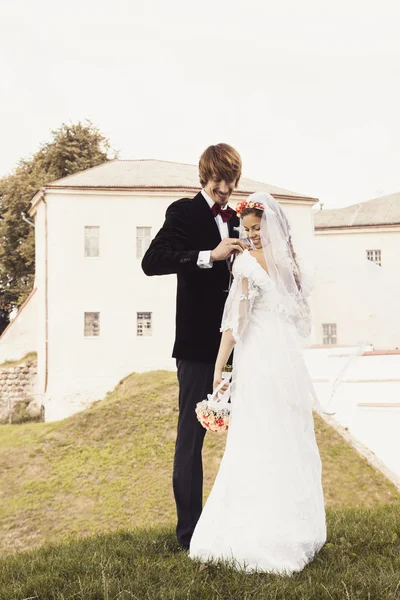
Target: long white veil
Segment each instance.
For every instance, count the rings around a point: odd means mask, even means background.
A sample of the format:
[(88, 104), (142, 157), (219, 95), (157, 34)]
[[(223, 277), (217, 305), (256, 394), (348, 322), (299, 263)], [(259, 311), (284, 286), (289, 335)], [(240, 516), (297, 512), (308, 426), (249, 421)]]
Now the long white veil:
[(298, 258), (295, 253), (291, 239), (290, 226), (287, 216), (278, 202), (268, 192), (258, 192), (250, 195), (247, 200), (249, 208), (254, 203), (262, 204), (264, 208), (262, 212), (260, 233), (264, 256), (269, 275), (282, 297), (280, 309), (286, 319), (295, 326), (300, 336), (305, 337), (310, 335), (312, 325), (310, 309), (306, 298), (309, 294), (311, 285), (309, 276), (304, 273)]

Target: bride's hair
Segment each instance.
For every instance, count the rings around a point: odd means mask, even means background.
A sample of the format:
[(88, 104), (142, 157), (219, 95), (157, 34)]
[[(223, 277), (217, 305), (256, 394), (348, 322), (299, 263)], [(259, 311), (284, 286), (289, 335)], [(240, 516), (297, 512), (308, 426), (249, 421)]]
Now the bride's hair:
[[(301, 291), (301, 278), (299, 265), (297, 260), (297, 256), (293, 246), (293, 243), (289, 232), (288, 242), (291, 254), (293, 258), (294, 263), (293, 276), (295, 280), (298, 290)], [(261, 219), (263, 211), (264, 210), (252, 207), (246, 207), (241, 210), (240, 217), (242, 220), (244, 216), (253, 215)], [(288, 221), (284, 212), (282, 211), (283, 216), (288, 230), (290, 233), (290, 225)]]
[(249, 208), (244, 208), (240, 214), (240, 218), (242, 218), (244, 217), (252, 214), (261, 219), (263, 210), (261, 209), (256, 208), (252, 208), (248, 207)]
[(293, 274), (298, 290), (301, 291), (301, 275), (296, 253), (295, 253), (290, 233), (289, 235), (288, 242), (294, 262), (295, 267), (293, 270)]

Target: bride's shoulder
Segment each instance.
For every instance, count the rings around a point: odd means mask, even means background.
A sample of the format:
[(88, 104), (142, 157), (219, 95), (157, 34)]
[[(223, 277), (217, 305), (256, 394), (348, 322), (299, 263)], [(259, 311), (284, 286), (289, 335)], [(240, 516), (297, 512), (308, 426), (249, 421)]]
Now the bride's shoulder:
[(234, 263), (233, 268), (234, 274), (243, 276), (244, 277), (248, 277), (250, 276), (255, 264), (256, 264), (254, 258), (250, 252), (250, 251), (246, 249), (236, 257)]
[(253, 250), (248, 250), (248, 252), (249, 256), (255, 259), (255, 260), (259, 260), (257, 258), (257, 252)]
[(263, 252), (255, 251), (250, 250), (249, 252), (250, 256), (254, 259), (254, 263), (256, 263), (264, 270), (268, 273), (265, 256), (264, 256)]
[(238, 253), (233, 264), (240, 265), (246, 264), (250, 257), (249, 250), (246, 249), (242, 252)]
[(260, 262), (257, 254), (252, 251), (244, 250), (235, 260), (233, 268), (233, 277), (246, 278), (254, 284), (262, 289), (271, 290), (273, 285), (266, 270)]

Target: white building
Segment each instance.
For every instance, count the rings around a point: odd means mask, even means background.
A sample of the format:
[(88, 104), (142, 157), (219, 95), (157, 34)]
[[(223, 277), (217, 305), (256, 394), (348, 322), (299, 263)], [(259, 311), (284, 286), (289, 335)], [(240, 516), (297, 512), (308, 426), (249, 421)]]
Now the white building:
[(12, 361), (20, 359), (29, 353), (37, 351), (37, 341), (38, 337), (37, 326), (37, 316), (38, 312), (37, 303), (36, 286), (26, 300), (20, 307), (16, 315), (1, 334), (0, 339), (0, 364), (6, 361)]
[(320, 210), (315, 213), (315, 260), (317, 268), (316, 280), (317, 284), (314, 294), (314, 318), (316, 343), (322, 345), (331, 344), (355, 346), (363, 342), (370, 343), (376, 348), (400, 348), (400, 320), (399, 316), (400, 296), (400, 192), (337, 210)]
[[(173, 369), (175, 365), (171, 355), (174, 336), (175, 298), (176, 279), (175, 275), (147, 278), (141, 270), (141, 258), (151, 239), (162, 225), (166, 209), (171, 202), (182, 197), (193, 197), (200, 189), (197, 166), (152, 160), (123, 161), (116, 160), (46, 185), (33, 199), (30, 214), (34, 217), (36, 237), (36, 303), (37, 307), (38, 395), (42, 397), (45, 407), (46, 420), (59, 419), (75, 412), (91, 401), (101, 398), (130, 372), (158, 369)], [(315, 199), (244, 178), (232, 198), (232, 206), (252, 192), (265, 190), (273, 194), (288, 212), (293, 226), (293, 238), (301, 253), (310, 253), (313, 231), (312, 209)]]
[(345, 429), (345, 436), (349, 433), (371, 451), (365, 456), (370, 460), (372, 453), (386, 465), (385, 474), (400, 488), (400, 376), (400, 351), (373, 351), (359, 355), (356, 348), (330, 347), (326, 346), (322, 348), (313, 348), (305, 350), (305, 358), (319, 398), (325, 409), (334, 414), (334, 422), (341, 424)]
[[(321, 210), (315, 213), (315, 237), (316, 286), (313, 295), (315, 342), (324, 347), (307, 350), (305, 354), (317, 393), (323, 406), (334, 413), (334, 420), (343, 426), (347, 432), (369, 449), (373, 461), (380, 459), (385, 465), (384, 472), (396, 485), (400, 486), (400, 438), (398, 434), (400, 425), (400, 351), (395, 349), (400, 347), (400, 193), (335, 210)], [(372, 352), (362, 353), (368, 343), (375, 347)]]
[[(175, 297), (175, 275), (147, 278), (141, 271), (141, 258), (151, 239), (162, 225), (167, 206), (177, 198), (194, 196), (199, 190), (197, 167), (154, 160), (114, 161), (47, 185), (33, 198), (31, 213), (35, 221), (36, 251), (36, 273), (34, 290), (0, 339), (0, 361), (20, 358), (30, 350), (38, 353), (37, 399), (44, 403), (46, 420), (56, 420), (70, 415), (113, 389), (120, 379), (135, 371), (176, 368), (171, 353), (174, 336)], [(312, 301), (314, 318), (314, 347), (304, 353), (318, 394), (324, 406), (334, 410), (336, 419), (385, 462), (387, 467), (400, 477), (399, 442), (400, 403), (399, 352), (379, 352), (357, 357), (356, 345), (370, 342), (377, 348), (391, 349), (400, 346), (398, 307), (399, 299), (400, 193), (341, 209), (312, 212), (316, 199), (243, 178), (232, 199), (232, 206), (253, 191), (269, 191), (283, 205), (291, 220), (295, 247), (300, 254), (313, 258), (316, 265), (316, 286)], [(337, 390), (331, 402), (332, 390)]]

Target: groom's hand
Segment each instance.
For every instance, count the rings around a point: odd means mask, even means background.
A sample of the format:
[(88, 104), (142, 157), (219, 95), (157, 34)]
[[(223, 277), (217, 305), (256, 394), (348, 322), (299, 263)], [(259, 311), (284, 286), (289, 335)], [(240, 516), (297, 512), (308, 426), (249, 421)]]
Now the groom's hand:
[(219, 261), (224, 260), (228, 257), (233, 253), (238, 253), (242, 252), (246, 247), (244, 243), (240, 240), (236, 238), (226, 238), (220, 242), (220, 243), (215, 249), (211, 251), (210, 257), (212, 261)]

